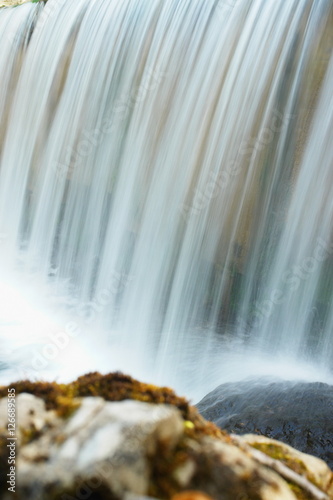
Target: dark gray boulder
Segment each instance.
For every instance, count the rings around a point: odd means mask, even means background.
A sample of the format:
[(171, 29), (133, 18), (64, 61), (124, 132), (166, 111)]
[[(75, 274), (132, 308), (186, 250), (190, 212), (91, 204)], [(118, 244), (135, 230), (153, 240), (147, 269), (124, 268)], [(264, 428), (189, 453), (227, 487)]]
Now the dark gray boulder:
[(222, 384), (206, 396), (197, 404), (197, 408), (204, 417), (231, 433), (240, 434), (253, 433), (282, 441), (303, 452), (322, 458), (333, 469), (333, 386), (323, 383), (314, 383), (283, 381), (267, 379), (262, 379)]

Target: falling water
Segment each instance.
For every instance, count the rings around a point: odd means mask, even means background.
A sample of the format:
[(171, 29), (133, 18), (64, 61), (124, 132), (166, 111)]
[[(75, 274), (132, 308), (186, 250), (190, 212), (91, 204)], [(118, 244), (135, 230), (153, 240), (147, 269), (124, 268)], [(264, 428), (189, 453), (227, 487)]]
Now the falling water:
[[(121, 370), (188, 389), (210, 382), (215, 385), (225, 376), (241, 377), (246, 365), (261, 371), (272, 370), (273, 358), (282, 360), (278, 374), (288, 357), (293, 365), (304, 363), (312, 378), (332, 362), (332, 265), (333, 243), (331, 233), (332, 204), (331, 187), (333, 101), (332, 6), (327, 0), (156, 0), (104, 0), (49, 0), (45, 7), (35, 3), (0, 10), (1, 56), (0, 218), (2, 283), (5, 295), (19, 293), (15, 320), (20, 319), (25, 306), (37, 313), (32, 327), (22, 321), (21, 363), (30, 376), (39, 376), (55, 366), (56, 377), (64, 377), (67, 369), (78, 374), (88, 369)], [(11, 321), (2, 319), (1, 341), (6, 345), (9, 365), (15, 357)]]

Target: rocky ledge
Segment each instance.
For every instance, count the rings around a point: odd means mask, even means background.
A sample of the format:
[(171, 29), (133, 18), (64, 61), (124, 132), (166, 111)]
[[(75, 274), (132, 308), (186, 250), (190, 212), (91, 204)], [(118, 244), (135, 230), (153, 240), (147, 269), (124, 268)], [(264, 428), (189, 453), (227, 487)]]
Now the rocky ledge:
[[(228, 434), (203, 418), (194, 407), (171, 390), (141, 383), (119, 373), (104, 375), (93, 373), (82, 377), (70, 384), (19, 382), (0, 388), (0, 458), (1, 482), (0, 497), (4, 500), (16, 499), (33, 500), (109, 500), (128, 500), (145, 497), (179, 500), (277, 500), (313, 499), (328, 500), (333, 498), (333, 473), (323, 460), (302, 453), (278, 441), (254, 435), (237, 436)], [(16, 421), (15, 430), (7, 423), (12, 420)]]

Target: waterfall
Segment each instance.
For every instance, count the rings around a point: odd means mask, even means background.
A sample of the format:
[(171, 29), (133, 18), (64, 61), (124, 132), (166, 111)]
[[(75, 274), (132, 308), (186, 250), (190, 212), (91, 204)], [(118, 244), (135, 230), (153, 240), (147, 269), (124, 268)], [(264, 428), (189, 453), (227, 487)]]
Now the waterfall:
[[(123, 0), (76, 0), (49, 0), (45, 5), (27, 3), (17, 7), (0, 9), (0, 33), (4, 44), (0, 56), (1, 87), (0, 190), (0, 268), (4, 277), (38, 306), (52, 319), (32, 343), (32, 332), (24, 332), (25, 368), (30, 376), (45, 375), (53, 365), (58, 378), (69, 369), (81, 373), (88, 369), (121, 370), (182, 388), (201, 387), (235, 371), (239, 377), (245, 364), (269, 370), (275, 359), (295, 365), (305, 363), (305, 371), (329, 371), (332, 361), (332, 203), (331, 186), (333, 105), (332, 4), (325, 0)], [(9, 325), (4, 321), (0, 342), (6, 345), (9, 363), (13, 352)]]

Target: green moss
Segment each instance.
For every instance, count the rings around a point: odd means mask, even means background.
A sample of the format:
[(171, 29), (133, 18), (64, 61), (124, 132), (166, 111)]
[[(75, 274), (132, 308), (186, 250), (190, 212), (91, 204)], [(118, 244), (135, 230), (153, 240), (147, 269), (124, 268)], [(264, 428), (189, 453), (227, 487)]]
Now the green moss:
[(294, 494), (298, 500), (313, 500), (313, 497), (308, 494), (302, 489), (298, 486), (294, 484), (287, 481), (286, 481), (289, 487)]
[[(294, 471), (298, 474), (305, 477), (320, 489), (321, 489), (321, 485), (316, 482), (313, 476), (309, 472), (302, 460), (293, 455), (289, 455), (286, 450), (279, 446), (274, 444), (260, 443), (256, 443), (250, 446), (252, 446), (262, 452), (274, 459), (281, 461), (283, 463), (289, 468)], [(298, 486), (288, 482), (290, 487), (299, 500), (306, 500), (310, 499), (309, 495), (308, 495)]]
[(41, 436), (41, 432), (39, 431), (34, 427), (30, 427), (30, 428), (21, 429), (21, 433), (22, 437), (21, 445), (25, 445), (28, 444), (37, 439)]
[(283, 462), (290, 468), (299, 474), (306, 474), (307, 470), (303, 463), (295, 458), (294, 456), (290, 456), (283, 448), (277, 445), (270, 443), (271, 444), (265, 443), (256, 443), (251, 446), (257, 449), (274, 459), (279, 460)]
[(59, 417), (65, 418), (69, 418), (80, 406), (82, 402), (78, 399), (67, 396), (58, 396), (57, 399), (57, 406), (56, 410)]

